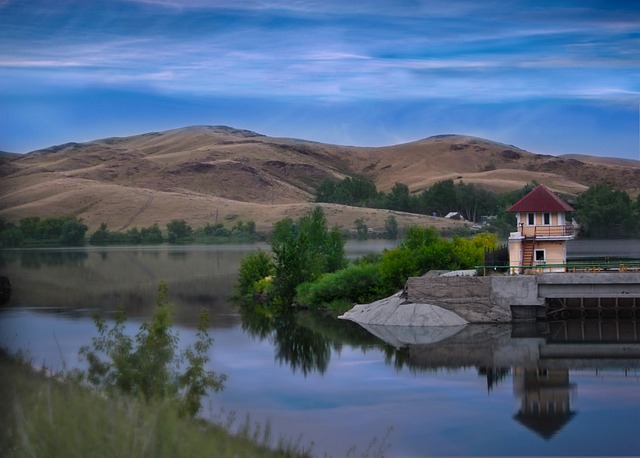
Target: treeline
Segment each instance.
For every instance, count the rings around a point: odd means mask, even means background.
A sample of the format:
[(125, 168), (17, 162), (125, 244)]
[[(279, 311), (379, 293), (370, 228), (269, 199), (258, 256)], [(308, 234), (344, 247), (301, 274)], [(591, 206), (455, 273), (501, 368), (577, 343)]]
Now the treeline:
[(640, 236), (640, 195), (636, 197), (635, 203), (625, 191), (616, 190), (607, 185), (596, 185), (578, 196), (575, 206), (576, 210), (574, 215), (581, 227), (581, 235), (602, 238)]
[(160, 244), (166, 242), (173, 244), (183, 244), (194, 243), (203, 244), (220, 243), (228, 241), (247, 242), (262, 240), (263, 236), (256, 232), (255, 222), (251, 221), (245, 223), (240, 221), (230, 228), (226, 228), (220, 223), (212, 225), (208, 223), (201, 227), (194, 229), (183, 219), (175, 219), (166, 224), (166, 239), (157, 223), (146, 228), (139, 229), (135, 227), (125, 232), (118, 232), (110, 231), (105, 223), (101, 224), (100, 228), (89, 237), (89, 244), (96, 245), (139, 244)]
[(0, 218), (0, 247), (41, 246), (79, 246), (83, 245), (85, 241), (85, 236), (88, 228), (79, 218), (68, 216), (62, 217), (45, 217), (47, 218), (33, 217), (23, 218), (16, 224)]
[(422, 275), (432, 269), (468, 269), (482, 264), (485, 251), (496, 248), (497, 238), (494, 234), (482, 233), (470, 239), (457, 237), (451, 240), (441, 237), (435, 229), (414, 227), (408, 229), (406, 238), (399, 247), (352, 262), (347, 262), (344, 252), (344, 240), (335, 227), (329, 231), (324, 213), (319, 206), (297, 221), (288, 218), (275, 223), (270, 253), (259, 250), (245, 257), (241, 263), (237, 287), (239, 297), (249, 304), (258, 304), (280, 313), (294, 306), (318, 308), (328, 307), (341, 311), (351, 308), (353, 302), (367, 302), (384, 297), (401, 289), (408, 277)]
[(87, 237), (88, 228), (78, 217), (64, 217), (30, 217), (21, 219), (17, 224), (0, 219), (0, 248), (17, 247), (62, 246), (83, 246), (87, 242), (92, 245), (104, 246), (109, 245), (152, 245), (166, 243), (177, 244), (196, 243), (200, 244), (221, 243), (229, 241), (244, 242), (252, 242), (262, 240), (264, 236), (256, 232), (255, 222), (251, 221), (245, 223), (240, 221), (230, 228), (226, 228), (221, 224), (210, 224), (194, 229), (183, 220), (179, 219), (173, 220), (166, 225), (166, 238), (157, 222), (150, 226), (141, 228), (135, 227), (125, 231), (110, 231), (106, 223), (102, 223), (98, 229)]
[[(406, 184), (396, 183), (388, 193), (378, 191), (372, 181), (362, 177), (348, 178), (338, 181), (325, 181), (318, 187), (315, 201), (365, 207), (386, 209), (438, 216), (444, 216), (451, 212), (459, 212), (467, 221), (480, 222), (483, 216), (491, 216), (489, 229), (502, 235), (506, 235), (515, 228), (515, 216), (505, 211), (535, 187), (535, 182), (528, 184), (519, 190), (500, 194), (493, 193), (475, 185), (451, 180), (444, 180), (417, 194), (411, 194)], [(635, 201), (624, 191), (616, 190), (605, 183), (591, 187), (570, 204), (577, 210), (573, 215), (581, 227), (581, 235), (589, 237), (632, 237), (640, 235), (640, 194)], [(358, 221), (356, 226), (360, 234)]]
[[(389, 192), (378, 191), (374, 183), (367, 178), (357, 177), (353, 178), (348, 177), (340, 181), (325, 181), (320, 184), (316, 193), (316, 202), (334, 203), (364, 207), (394, 210), (427, 215), (444, 216), (451, 212), (459, 212), (467, 221), (478, 222), (483, 215), (495, 215), (504, 204), (502, 197), (473, 184), (467, 184), (461, 181), (456, 184), (451, 179), (438, 182), (429, 188), (418, 194), (411, 194), (407, 185), (402, 183), (396, 183)], [(517, 193), (523, 195), (532, 189), (533, 185), (528, 185), (525, 189)]]

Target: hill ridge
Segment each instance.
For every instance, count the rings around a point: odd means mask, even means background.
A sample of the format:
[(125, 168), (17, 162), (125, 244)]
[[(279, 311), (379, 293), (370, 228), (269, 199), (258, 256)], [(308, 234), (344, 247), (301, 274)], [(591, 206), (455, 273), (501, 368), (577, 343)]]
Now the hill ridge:
[[(495, 192), (518, 189), (534, 180), (566, 195), (574, 196), (596, 183), (605, 182), (636, 195), (640, 190), (640, 163), (624, 162), (602, 158), (552, 156), (536, 154), (511, 145), (468, 135), (444, 134), (392, 146), (366, 147), (335, 145), (290, 138), (271, 137), (249, 130), (220, 125), (214, 126), (196, 125), (123, 137), (110, 137), (81, 143), (71, 142), (34, 151), (0, 163), (0, 216), (14, 221), (27, 216), (55, 216), (71, 214), (81, 217), (93, 229), (104, 221), (113, 229), (167, 222), (173, 219), (183, 219), (195, 225), (211, 222), (211, 214), (218, 214), (221, 221), (253, 220), (259, 228), (268, 228), (277, 216), (295, 216), (313, 205), (315, 188), (323, 181), (364, 175), (374, 181), (379, 190), (388, 191), (397, 183), (405, 183), (414, 194), (444, 179), (472, 183)], [(330, 222), (349, 227), (360, 216), (371, 227), (384, 224), (388, 211), (339, 206), (326, 206)], [(430, 224), (454, 224), (437, 220), (426, 220)]]

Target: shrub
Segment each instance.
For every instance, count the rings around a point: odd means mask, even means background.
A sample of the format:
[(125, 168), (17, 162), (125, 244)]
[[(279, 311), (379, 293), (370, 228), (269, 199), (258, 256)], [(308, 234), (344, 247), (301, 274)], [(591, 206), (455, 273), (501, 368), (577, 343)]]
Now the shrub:
[(378, 264), (368, 264), (354, 264), (334, 273), (325, 274), (318, 280), (314, 282), (304, 283), (297, 288), (296, 300), (299, 304), (311, 307), (319, 307), (326, 306), (336, 301), (346, 301), (350, 303), (357, 302), (361, 303), (369, 301), (376, 294), (378, 286)]
[[(172, 329), (172, 308), (168, 301), (168, 289), (166, 283), (160, 282), (158, 287), (157, 310), (150, 323), (143, 323), (133, 339), (125, 333), (125, 323), (126, 319), (122, 310), (118, 311), (114, 325), (110, 329), (101, 317), (94, 317), (99, 336), (93, 338), (91, 346), (83, 346), (78, 354), (89, 363), (89, 367), (86, 372), (74, 371), (74, 377), (80, 381), (85, 381), (109, 394), (128, 394), (150, 403), (165, 400), (169, 400), (177, 403), (180, 414), (193, 417), (200, 410), (200, 399), (208, 389), (221, 390), (226, 379), (224, 374), (218, 375), (204, 368), (209, 360), (208, 351), (214, 341), (207, 333), (207, 317), (204, 311), (201, 315), (195, 344), (185, 349), (181, 354), (177, 353), (178, 336)], [(180, 372), (181, 361), (186, 361), (187, 365), (183, 372)]]
[(239, 274), (237, 282), (237, 288), (238, 292), (241, 297), (252, 297), (257, 291), (259, 282), (272, 274), (273, 270), (273, 266), (271, 258), (268, 254), (261, 250), (258, 250), (244, 257), (241, 262)]

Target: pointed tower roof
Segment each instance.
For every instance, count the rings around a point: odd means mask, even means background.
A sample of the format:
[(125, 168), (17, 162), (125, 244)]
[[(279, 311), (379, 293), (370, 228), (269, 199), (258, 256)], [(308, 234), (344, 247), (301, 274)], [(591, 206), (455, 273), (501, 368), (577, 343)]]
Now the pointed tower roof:
[(572, 207), (565, 202), (543, 185), (539, 185), (528, 194), (521, 199), (508, 209), (509, 212), (551, 212), (555, 213), (560, 212), (571, 212), (575, 211)]

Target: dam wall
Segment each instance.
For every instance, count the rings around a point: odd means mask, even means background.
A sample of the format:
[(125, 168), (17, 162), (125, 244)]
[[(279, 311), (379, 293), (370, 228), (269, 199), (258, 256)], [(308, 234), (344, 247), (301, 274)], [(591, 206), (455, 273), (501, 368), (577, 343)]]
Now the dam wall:
[(475, 276), (473, 271), (462, 271), (458, 273), (430, 274), (420, 277), (412, 277), (407, 280), (404, 290), (391, 297), (368, 304), (359, 304), (341, 317), (363, 324), (414, 326), (458, 326), (465, 323), (503, 323), (515, 321), (532, 321), (546, 319), (549, 303), (571, 299), (590, 300), (597, 299), (599, 308), (608, 307), (610, 303), (600, 304), (600, 298), (614, 300), (614, 307), (618, 306), (619, 301), (626, 301), (633, 315), (640, 306), (640, 272), (559, 273), (507, 276)]

